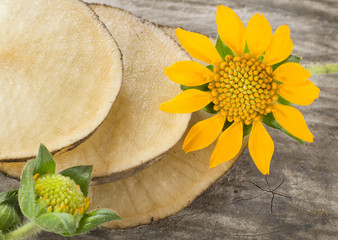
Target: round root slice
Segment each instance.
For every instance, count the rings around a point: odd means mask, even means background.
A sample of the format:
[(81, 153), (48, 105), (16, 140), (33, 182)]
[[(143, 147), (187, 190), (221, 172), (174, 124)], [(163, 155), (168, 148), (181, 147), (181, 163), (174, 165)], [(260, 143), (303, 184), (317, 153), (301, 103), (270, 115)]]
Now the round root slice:
[[(215, 146), (215, 143), (204, 149), (186, 154), (182, 150), (183, 139), (176, 144), (163, 159), (146, 169), (133, 176), (111, 183), (93, 186), (89, 190), (91, 194), (91, 209), (108, 208), (117, 212), (124, 219), (120, 221), (113, 221), (105, 224), (104, 227), (115, 228), (125, 228), (148, 223), (153, 220), (157, 220), (166, 217), (179, 211), (189, 204), (199, 195), (221, 176), (230, 169), (247, 144), (247, 136), (243, 141), (243, 145), (239, 154), (232, 160), (224, 163), (214, 168), (209, 168), (210, 158)], [(203, 119), (210, 117), (210, 114), (201, 112), (193, 114), (191, 125)]]
[(95, 13), (84, 3), (77, 0), (0, 0), (0, 7), (0, 99), (0, 161), (23, 161), (35, 157), (40, 143), (45, 144), (51, 152), (66, 151), (74, 147), (83, 141), (94, 132), (107, 116), (120, 88), (122, 77), (122, 63), (119, 49), (109, 32), (99, 20)]
[[(120, 92), (107, 118), (94, 134), (77, 148), (55, 157), (58, 171), (76, 165), (95, 165), (92, 173), (94, 184), (109, 182), (132, 175), (159, 159), (182, 137), (192, 114), (172, 114), (159, 111), (160, 104), (171, 99), (181, 92), (179, 85), (169, 80), (164, 74), (164, 68), (169, 66), (176, 62), (191, 59), (177, 43), (156, 26), (140, 19), (125, 11), (103, 5), (91, 5), (100, 18), (106, 25), (121, 49), (123, 55), (124, 69), (124, 78)], [(24, 164), (17, 164), (1, 163), (0, 169), (6, 173), (16, 177), (20, 176)]]

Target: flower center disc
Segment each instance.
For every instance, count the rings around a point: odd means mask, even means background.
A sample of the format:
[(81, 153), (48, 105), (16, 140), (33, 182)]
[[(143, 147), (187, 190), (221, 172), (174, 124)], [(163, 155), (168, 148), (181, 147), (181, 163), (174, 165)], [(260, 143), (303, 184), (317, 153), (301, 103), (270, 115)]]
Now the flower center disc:
[(67, 212), (74, 215), (77, 213), (82, 214), (84, 210), (88, 208), (90, 202), (88, 198), (84, 198), (83, 194), (79, 186), (77, 186), (73, 180), (68, 177), (58, 174), (45, 174), (38, 178), (38, 173), (35, 178), (36, 179), (35, 186), (36, 193), (38, 198), (38, 202), (46, 202), (47, 212)]
[(279, 99), (276, 93), (277, 83), (273, 81), (271, 75), (273, 71), (271, 67), (267, 66), (257, 59), (250, 56), (247, 52), (242, 58), (238, 56), (234, 57), (228, 55), (225, 57), (225, 61), (214, 67), (214, 79), (208, 86), (213, 97), (214, 109), (215, 111), (219, 111), (225, 116), (226, 116), (229, 122), (242, 120), (247, 125), (251, 124), (252, 120), (254, 119), (258, 120), (262, 115), (271, 112), (270, 103)]

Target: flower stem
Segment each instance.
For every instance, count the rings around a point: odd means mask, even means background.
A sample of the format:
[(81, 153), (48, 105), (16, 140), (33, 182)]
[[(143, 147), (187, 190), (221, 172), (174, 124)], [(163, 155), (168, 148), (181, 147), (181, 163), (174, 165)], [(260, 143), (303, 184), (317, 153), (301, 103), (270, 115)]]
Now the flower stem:
[(28, 238), (40, 232), (42, 230), (33, 222), (29, 222), (24, 225), (20, 227), (15, 230), (4, 235), (4, 239), (7, 240), (20, 240)]
[(310, 71), (311, 74), (323, 74), (338, 73), (338, 65), (337, 63), (333, 63), (331, 64), (320, 64), (310, 65), (305, 68), (309, 71)]

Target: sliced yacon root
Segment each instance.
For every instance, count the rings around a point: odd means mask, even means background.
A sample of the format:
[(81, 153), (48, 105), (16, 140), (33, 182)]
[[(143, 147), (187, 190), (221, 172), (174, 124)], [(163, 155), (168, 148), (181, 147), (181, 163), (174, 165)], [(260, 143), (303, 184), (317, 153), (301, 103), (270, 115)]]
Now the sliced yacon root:
[[(124, 77), (120, 92), (107, 118), (91, 137), (75, 149), (54, 157), (59, 171), (60, 170), (77, 165), (94, 165), (93, 174), (93, 182), (96, 184), (114, 181), (124, 177), (130, 176), (150, 165), (163, 156), (183, 135), (187, 127), (191, 114), (169, 114), (159, 110), (160, 104), (171, 99), (181, 92), (179, 84), (170, 81), (168, 77), (164, 75), (164, 69), (179, 61), (190, 60), (190, 58), (174, 40), (153, 24), (144, 21), (125, 11), (103, 5), (90, 5), (95, 11), (111, 32), (121, 49), (123, 55)], [(15, 177), (19, 177), (24, 164), (0, 163), (0, 169), (6, 173)]]
[(122, 67), (121, 54), (117, 45), (104, 25), (98, 19), (97, 15), (83, 2), (76, 0), (9, 0), (0, 2), (0, 103), (0, 161), (24, 161), (35, 156), (40, 143), (45, 144), (51, 152), (66, 151), (78, 145), (92, 134), (107, 116), (121, 86), (122, 74)]
[[(157, 163), (133, 176), (115, 182), (99, 185), (91, 186), (89, 191), (91, 195), (91, 209), (108, 208), (117, 212), (124, 220), (108, 222), (103, 226), (111, 228), (121, 228), (130, 227), (151, 222), (151, 221), (166, 217), (179, 211), (189, 204), (221, 176), (230, 169), (247, 144), (248, 137), (244, 137), (242, 148), (238, 155), (232, 160), (224, 163), (214, 168), (209, 168), (210, 158), (215, 146), (215, 143), (204, 149), (186, 154), (182, 150), (183, 139), (181, 139), (167, 155)], [(203, 119), (210, 117), (212, 115), (202, 112), (193, 113), (192, 121), (190, 127), (195, 123)]]

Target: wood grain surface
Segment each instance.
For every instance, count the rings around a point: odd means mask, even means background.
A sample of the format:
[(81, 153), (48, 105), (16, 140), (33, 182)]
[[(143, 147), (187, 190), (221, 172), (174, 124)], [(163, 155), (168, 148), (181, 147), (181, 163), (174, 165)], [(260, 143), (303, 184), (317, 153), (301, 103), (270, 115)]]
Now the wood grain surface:
[[(275, 144), (275, 151), (271, 165), (270, 175), (266, 177), (262, 176), (255, 166), (247, 149), (232, 169), (189, 206), (178, 213), (165, 219), (143, 226), (121, 230), (97, 229), (84, 236), (79, 236), (72, 239), (180, 239), (319, 239), (338, 239), (338, 151), (338, 103), (338, 74), (313, 75), (311, 79), (321, 90), (320, 98), (310, 106), (299, 107), (315, 137), (314, 142), (304, 146), (278, 131), (272, 129), (268, 129)], [(303, 57), (305, 65), (321, 63), (338, 63), (338, 0), (309, 1), (295, 0), (276, 1), (262, 0), (251, 1), (178, 0), (118, 0), (90, 1), (108, 4), (122, 8), (159, 25), (178, 26), (214, 37), (217, 33), (215, 22), (216, 4), (224, 4), (234, 9), (245, 24), (255, 12), (264, 13), (274, 29), (283, 24), (289, 24), (294, 45), (294, 53)], [(6, 189), (18, 187), (18, 181), (0, 174), (0, 192)], [(34, 239), (68, 239), (49, 233), (43, 233)]]

